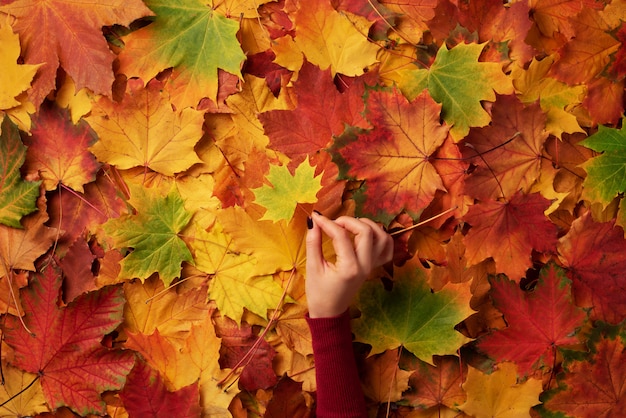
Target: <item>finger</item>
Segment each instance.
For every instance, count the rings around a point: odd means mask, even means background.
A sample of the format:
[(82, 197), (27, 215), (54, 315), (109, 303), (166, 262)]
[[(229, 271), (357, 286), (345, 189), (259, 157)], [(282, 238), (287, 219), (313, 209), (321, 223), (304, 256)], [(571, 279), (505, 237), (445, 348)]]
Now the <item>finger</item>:
[(318, 273), (324, 265), (325, 259), (324, 261), (322, 246), (322, 231), (316, 222), (312, 221), (312, 228), (308, 229), (306, 237), (306, 252), (307, 256), (306, 261), (308, 272), (313, 272), (314, 268)]
[(332, 241), (336, 256), (338, 265), (340, 262), (353, 263), (357, 262), (354, 250), (353, 242), (347, 230), (345, 229), (339, 224), (319, 214), (315, 213), (312, 216), (314, 222)]
[(355, 235), (354, 244), (357, 257), (360, 265), (367, 271), (371, 269), (372, 263), (372, 253), (374, 242), (374, 233), (371, 226), (360, 219), (344, 216), (343, 216), (334, 221), (338, 224), (342, 226), (351, 233)]
[(371, 226), (374, 236), (374, 248), (376, 253), (372, 255), (378, 260), (373, 263), (380, 266), (392, 260), (394, 244), (392, 237), (385, 231), (381, 225), (367, 218), (360, 218), (359, 220)]

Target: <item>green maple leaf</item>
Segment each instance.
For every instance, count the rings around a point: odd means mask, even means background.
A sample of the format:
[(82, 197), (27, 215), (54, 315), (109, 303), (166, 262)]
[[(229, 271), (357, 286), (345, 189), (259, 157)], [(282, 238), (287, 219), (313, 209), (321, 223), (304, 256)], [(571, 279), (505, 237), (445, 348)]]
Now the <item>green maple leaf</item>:
[(487, 125), (491, 119), (489, 115), (482, 107), (481, 101), (495, 101), (495, 92), (505, 94), (513, 92), (512, 83), (503, 72), (500, 63), (477, 62), (485, 44), (460, 44), (449, 50), (444, 43), (438, 51), (434, 62), (429, 69), (410, 70), (402, 71), (402, 78), (399, 83), (403, 93), (410, 100), (418, 96), (426, 88), (434, 100), (442, 104), (442, 117), (451, 127), (450, 132), (455, 139), (459, 140), (467, 135), (470, 127), (478, 127)]
[(0, 131), (0, 223), (17, 228), (22, 228), (20, 221), (23, 216), (37, 210), (36, 201), (39, 195), (39, 186), (41, 182), (28, 182), (23, 180), (20, 174), (20, 168), (25, 160), (27, 149), (21, 141), (18, 128), (5, 115)]
[(371, 354), (376, 354), (402, 346), (422, 360), (433, 365), (432, 355), (442, 355), (453, 354), (468, 339), (454, 329), (455, 325), (462, 321), (473, 312), (469, 306), (471, 295), (467, 286), (447, 287), (438, 292), (432, 293), (422, 270), (408, 263), (394, 275), (393, 289), (389, 291), (385, 290), (383, 285), (376, 281), (366, 281), (358, 296), (358, 307), (362, 313), (361, 317), (353, 322), (353, 329), (357, 341), (372, 345)]
[(271, 166), (270, 171), (266, 178), (272, 186), (264, 185), (259, 188), (252, 190), (255, 196), (255, 202), (267, 209), (261, 220), (267, 220), (278, 221), (282, 219), (287, 220), (291, 219), (298, 203), (313, 203), (317, 202), (317, 194), (321, 188), (321, 175), (315, 176), (315, 168), (309, 164), (308, 159), (297, 167), (293, 176), (286, 166)]
[(589, 160), (582, 165), (588, 174), (583, 183), (583, 197), (592, 201), (600, 201), (606, 204), (610, 203), (616, 195), (626, 191), (626, 131), (623, 125), (619, 130), (600, 125), (598, 131), (580, 143), (590, 149), (604, 153)]
[(223, 16), (212, 9), (211, 4), (196, 0), (146, 0), (146, 4), (156, 15), (152, 23), (124, 38), (125, 47), (119, 56), (121, 71), (129, 77), (138, 76), (148, 81), (166, 68), (175, 68), (173, 84), (172, 100), (180, 109), (190, 106), (196, 106), (204, 96), (215, 100), (218, 88), (218, 68), (241, 77), (240, 66), (246, 58), (236, 37), (239, 27), (239, 23)]
[(104, 226), (105, 231), (114, 239), (116, 248), (129, 248), (133, 250), (123, 260), (122, 276), (139, 278), (143, 280), (149, 277), (153, 272), (158, 272), (163, 282), (168, 285), (179, 275), (182, 261), (193, 262), (192, 256), (184, 241), (179, 237), (179, 233), (189, 222), (191, 215), (184, 209), (182, 198), (174, 187), (165, 198), (142, 187), (132, 188), (133, 201), (143, 204), (137, 208), (137, 215), (126, 215), (119, 218), (109, 220)]

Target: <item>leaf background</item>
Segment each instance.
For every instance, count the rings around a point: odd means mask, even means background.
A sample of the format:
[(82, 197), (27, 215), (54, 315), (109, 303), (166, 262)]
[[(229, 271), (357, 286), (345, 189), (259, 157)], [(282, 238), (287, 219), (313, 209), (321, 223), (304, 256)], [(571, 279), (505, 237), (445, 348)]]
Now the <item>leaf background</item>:
[[(164, 411), (210, 417), (314, 416), (315, 384), (304, 288), (306, 216), (315, 209), (332, 218), (343, 214), (372, 217), (394, 232), (444, 213), (412, 230), (395, 235), (394, 263), (375, 273), (354, 305), (355, 348), (372, 416), (504, 416), (500, 399), (517, 398), (515, 416), (597, 416), (595, 400), (601, 397), (604, 410), (617, 417), (626, 401), (624, 386), (607, 384), (625, 375), (626, 270), (623, 195), (626, 190), (624, 112), (626, 8), (623, 2), (548, 1), (428, 1), (401, 5), (393, 1), (178, 1), (84, 2), (12, 0), (0, 2), (0, 151), (0, 235), (1, 365), (7, 384), (0, 393), (0, 416), (156, 416)], [(90, 388), (90, 402), (81, 401), (79, 383), (61, 398), (43, 385), (50, 377), (28, 350), (29, 324), (44, 324), (47, 310), (81, 319), (80, 300), (98, 300), (108, 294), (118, 295), (116, 329), (95, 331), (103, 357), (125, 355), (114, 391)], [(506, 302), (533, 298), (551, 306), (533, 305), (528, 317), (548, 328), (558, 306), (580, 318), (564, 344), (548, 348), (538, 361), (508, 355), (502, 335), (532, 346)], [(46, 306), (31, 296), (44, 276), (49, 282)], [(67, 354), (65, 348), (55, 353), (55, 362), (78, 364), (89, 359)], [(65, 338), (73, 342), (81, 324), (64, 324)], [(135, 399), (165, 399), (168, 405), (139, 405)], [(545, 276), (559, 277), (558, 286), (545, 286)], [(493, 396), (481, 399), (484, 387), (493, 388)]]

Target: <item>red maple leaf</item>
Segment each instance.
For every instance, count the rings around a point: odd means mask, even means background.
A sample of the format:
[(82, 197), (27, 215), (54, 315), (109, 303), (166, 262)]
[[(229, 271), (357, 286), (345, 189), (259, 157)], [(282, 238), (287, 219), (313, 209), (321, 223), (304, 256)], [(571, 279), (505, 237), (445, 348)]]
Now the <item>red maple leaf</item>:
[(404, 395), (410, 404), (422, 408), (430, 408), (435, 407), (439, 409), (444, 407), (453, 408), (464, 403), (466, 399), (466, 394), (461, 386), (467, 373), (467, 364), (460, 364), (459, 358), (454, 356), (433, 356), (433, 362), (435, 366), (424, 362), (419, 362), (415, 370), (409, 379), (409, 386), (412, 388)]
[(101, 343), (104, 336), (114, 330), (122, 321), (124, 296), (119, 286), (105, 287), (96, 292), (84, 294), (65, 307), (59, 307), (59, 293), (62, 279), (55, 267), (49, 266), (40, 274), (36, 274), (29, 286), (21, 291), (21, 301), (25, 312), (24, 321), (30, 332), (26, 330), (17, 317), (7, 316), (3, 329), (6, 343), (14, 349), (14, 365), (22, 370), (38, 374), (46, 401), (54, 409), (63, 406), (68, 406), (83, 416), (89, 413), (100, 414), (105, 412), (105, 403), (100, 396), (103, 391), (121, 389), (134, 363), (134, 357), (131, 352), (105, 348)]
[(28, 148), (24, 169), (28, 174), (35, 175), (40, 174), (44, 181), (45, 190), (52, 190), (56, 188), (58, 183), (62, 183), (81, 193), (85, 184), (95, 179), (99, 164), (87, 148), (96, 141), (97, 137), (86, 122), (81, 120), (78, 124), (74, 125), (71, 120), (68, 111), (51, 105), (43, 105), (33, 119), (33, 128), (30, 136), (24, 136), (24, 143)]
[(574, 300), (579, 307), (591, 307), (591, 319), (600, 320), (615, 324), (622, 322), (626, 317), (626, 277), (624, 273), (626, 269), (626, 242), (622, 228), (615, 226), (614, 221), (599, 223), (595, 222), (589, 212), (574, 221), (569, 232), (559, 240), (558, 250), (564, 265), (567, 269), (567, 275), (572, 280)]
[(555, 364), (550, 364), (555, 355), (554, 350), (561, 346), (572, 345), (580, 342), (575, 334), (576, 330), (583, 325), (586, 315), (584, 311), (574, 305), (570, 293), (570, 283), (562, 269), (551, 262), (541, 270), (538, 282), (533, 291), (523, 292), (517, 283), (498, 276), (492, 280), (491, 296), (495, 307), (502, 312), (508, 325), (505, 329), (497, 330), (481, 338), (478, 343), (478, 348), (492, 358), (499, 362), (511, 361), (517, 363), (519, 374), (526, 375), (545, 365), (553, 368)]
[(476, 204), (470, 207), (464, 219), (471, 227), (464, 240), (466, 247), (466, 255), (469, 265), (475, 265), (490, 257), (496, 262), (496, 271), (504, 273), (510, 278), (517, 281), (525, 275), (526, 270), (532, 266), (532, 250), (547, 253), (555, 252), (557, 241), (557, 227), (545, 217), (544, 211), (549, 207), (549, 201), (537, 193), (526, 195), (518, 193), (513, 196), (509, 202), (487, 201)]
[(126, 384), (120, 395), (130, 418), (160, 417), (192, 418), (201, 416), (201, 409), (199, 403), (198, 381), (174, 392), (168, 391), (163, 380), (158, 372), (154, 370), (144, 361), (140, 360), (136, 364), (128, 376)]
[(334, 85), (330, 70), (322, 71), (317, 66), (305, 62), (300, 70), (298, 79), (294, 84), (298, 105), (294, 110), (275, 110), (263, 113), (259, 117), (263, 124), (266, 134), (270, 139), (270, 147), (285, 154), (291, 158), (295, 158), (296, 165), (304, 159), (307, 155), (311, 155), (328, 146), (334, 136), (342, 133), (346, 124), (366, 128), (368, 123), (362, 118), (363, 104), (362, 97), (364, 90), (363, 82), (356, 82), (351, 84), (350, 88), (342, 93)]
[[(219, 317), (216, 324), (216, 333), (222, 340), (220, 351), (220, 368), (233, 368), (237, 366), (244, 366), (239, 379), (241, 388), (253, 392), (259, 389), (266, 389), (276, 384), (277, 378), (272, 366), (272, 360), (275, 356), (275, 352), (268, 342), (252, 333), (252, 326), (243, 322), (240, 328), (236, 322), (226, 317)], [(244, 364), (238, 363), (246, 356)], [(248, 356), (250, 349), (253, 353)]]
[(626, 367), (626, 352), (623, 342), (618, 338), (614, 340), (606, 339), (600, 340), (595, 348), (595, 353), (589, 361), (577, 361), (567, 365), (567, 372), (562, 382), (566, 386), (565, 390), (558, 392), (545, 403), (546, 408), (550, 410), (565, 412), (568, 416), (584, 418), (596, 418), (600, 417), (613, 418), (622, 417), (626, 408)]

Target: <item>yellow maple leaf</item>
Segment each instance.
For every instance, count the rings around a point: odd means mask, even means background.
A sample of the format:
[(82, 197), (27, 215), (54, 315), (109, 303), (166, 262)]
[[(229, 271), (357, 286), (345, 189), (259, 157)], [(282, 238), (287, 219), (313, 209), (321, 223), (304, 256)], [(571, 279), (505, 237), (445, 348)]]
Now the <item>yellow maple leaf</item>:
[(570, 86), (546, 75), (555, 59), (551, 57), (547, 57), (540, 61), (533, 59), (527, 70), (514, 65), (512, 71), (513, 85), (519, 93), (520, 100), (525, 103), (532, 103), (539, 100), (541, 108), (546, 114), (546, 131), (561, 139), (562, 133), (584, 132), (580, 126), (574, 114), (570, 112), (573, 107), (580, 104), (586, 93), (586, 88), (582, 85)]
[(124, 308), (124, 325), (126, 330), (133, 333), (151, 334), (158, 328), (160, 335), (181, 347), (184, 339), (193, 324), (204, 319), (211, 307), (206, 304), (206, 288), (194, 289), (184, 293), (176, 288), (165, 290), (163, 282), (156, 277), (152, 277), (144, 282), (137, 281), (123, 284), (126, 301)]
[(59, 88), (56, 93), (55, 101), (60, 107), (69, 109), (73, 124), (77, 124), (80, 119), (91, 111), (93, 102), (101, 96), (95, 94), (85, 87), (77, 91), (76, 90), (76, 86), (73, 80), (68, 76), (66, 76), (64, 82)]
[(242, 319), (244, 308), (263, 318), (267, 318), (267, 310), (278, 307), (282, 301), (283, 289), (273, 279), (271, 275), (267, 274), (257, 275), (257, 260), (249, 255), (233, 250), (232, 239), (223, 232), (223, 228), (220, 223), (216, 222), (209, 232), (201, 224), (195, 223), (194, 228), (190, 230), (190, 240), (196, 262), (196, 268), (210, 275), (211, 279), (209, 290), (209, 298), (215, 300), (220, 313), (238, 322)]
[(311, 166), (307, 157), (295, 170), (293, 175), (285, 164), (281, 166), (272, 165), (266, 178), (272, 186), (265, 184), (259, 188), (253, 189), (256, 203), (264, 207), (266, 211), (261, 220), (270, 220), (276, 222), (280, 220), (289, 220), (292, 218), (298, 203), (317, 203), (317, 194), (321, 188), (321, 174), (315, 177), (315, 168)]
[(148, 84), (145, 88), (137, 83), (129, 83), (129, 92), (119, 104), (107, 98), (101, 98), (94, 107), (90, 116), (85, 118), (99, 136), (99, 141), (89, 148), (99, 160), (123, 169), (129, 169), (135, 167), (145, 167), (168, 176), (184, 171), (200, 161), (193, 148), (202, 136), (203, 113), (187, 107), (179, 112), (174, 111), (166, 94), (162, 92), (160, 83), (155, 81)]
[(488, 375), (472, 367), (469, 367), (467, 379), (463, 385), (463, 389), (467, 392), (467, 400), (465, 404), (461, 405), (460, 409), (469, 415), (478, 418), (517, 418), (530, 417), (530, 408), (540, 403), (539, 396), (542, 391), (542, 381), (531, 378), (522, 383), (517, 383), (517, 369), (515, 363), (500, 363), (496, 371)]
[(317, 2), (306, 1), (301, 2), (296, 17), (296, 29), (295, 44), (302, 52), (308, 61), (325, 70), (330, 67), (333, 76), (338, 73), (350, 76), (362, 75), (365, 69), (377, 61), (376, 55), (380, 47), (368, 41), (368, 26), (372, 23), (361, 17), (352, 15), (348, 18), (348, 12), (340, 13), (333, 9), (328, 1)]
[(0, 388), (0, 417), (18, 417), (33, 416), (41, 413), (48, 412), (48, 409), (40, 381), (37, 379), (37, 375), (32, 373), (24, 372), (7, 364), (2, 364), (4, 381)]
[(4, 23), (0, 22), (0, 67), (2, 70), (0, 73), (0, 110), (5, 110), (13, 108), (21, 104), (20, 100), (17, 99), (19, 95), (29, 89), (32, 81), (40, 65), (19, 64), (17, 63), (20, 56), (20, 44), (18, 35), (13, 33), (12, 28), (8, 23), (8, 16)]

